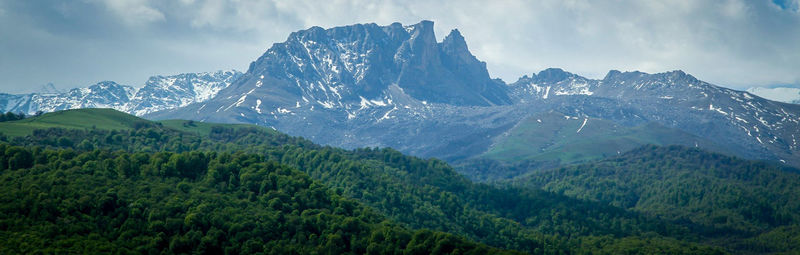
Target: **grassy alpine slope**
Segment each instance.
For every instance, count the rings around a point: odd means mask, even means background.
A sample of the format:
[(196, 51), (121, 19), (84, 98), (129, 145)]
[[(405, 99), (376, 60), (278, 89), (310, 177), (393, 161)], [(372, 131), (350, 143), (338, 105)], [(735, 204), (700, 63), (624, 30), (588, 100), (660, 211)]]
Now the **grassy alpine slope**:
[(5, 122), (0, 126), (0, 132), (9, 136), (23, 136), (32, 134), (32, 131), (36, 129), (57, 128), (84, 129), (88, 129), (93, 128), (111, 130), (127, 130), (135, 128), (137, 124), (148, 123), (149, 121), (111, 109), (80, 109), (74, 110), (60, 111), (44, 114), (40, 116), (31, 117), (21, 120)]
[(644, 145), (673, 145), (698, 146), (727, 154), (727, 150), (706, 139), (654, 123), (631, 127), (624, 126), (604, 119), (571, 116), (558, 112), (552, 111), (537, 114), (521, 122), (506, 134), (499, 137), (485, 153), (468, 160), (458, 163), (458, 170), (478, 181), (495, 181), (513, 178), (536, 169), (545, 169), (561, 165), (581, 163), (615, 156)]

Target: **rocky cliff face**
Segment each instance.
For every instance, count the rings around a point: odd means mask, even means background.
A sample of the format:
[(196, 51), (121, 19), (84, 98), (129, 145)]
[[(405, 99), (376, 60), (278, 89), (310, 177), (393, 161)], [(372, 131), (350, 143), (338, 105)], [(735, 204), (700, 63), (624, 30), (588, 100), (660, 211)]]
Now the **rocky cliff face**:
[[(465, 106), (507, 105), (511, 103), (505, 85), (490, 79), (484, 63), (472, 56), (459, 32), (455, 30), (441, 43), (436, 42), (432, 22), (425, 21), (411, 26), (403, 26), (398, 23), (383, 27), (374, 24), (356, 25), (325, 30), (317, 27), (291, 34), (286, 42), (276, 44), (251, 65), (247, 73), (229, 88), (220, 92), (214, 103), (220, 105), (214, 109), (204, 107), (205, 115), (220, 115), (216, 118), (223, 118), (231, 112), (244, 114), (246, 118), (258, 118), (259, 113), (284, 112), (289, 108), (316, 109), (327, 109), (356, 116), (367, 105), (393, 105), (403, 95), (420, 102)], [(236, 112), (244, 109), (253, 110), (248, 112)]]

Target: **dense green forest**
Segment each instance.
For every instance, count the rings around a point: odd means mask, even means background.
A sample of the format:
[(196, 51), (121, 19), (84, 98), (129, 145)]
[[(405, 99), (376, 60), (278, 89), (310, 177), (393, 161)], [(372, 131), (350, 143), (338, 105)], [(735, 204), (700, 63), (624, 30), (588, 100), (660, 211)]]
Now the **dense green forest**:
[(257, 155), (243, 154), (187, 152), (181, 153), (161, 152), (153, 154), (102, 150), (94, 150), (80, 153), (69, 149), (62, 150), (30, 149), (0, 144), (1, 193), (0, 204), (0, 253), (149, 253), (252, 254), (257, 253), (280, 254), (342, 253), (397, 254), (468, 254), (507, 253), (453, 235), (425, 230), (412, 231), (391, 222), (370, 208), (336, 194), (303, 173)]
[[(331, 210), (327, 219), (333, 219), (338, 201), (349, 201), (356, 204), (359, 209), (341, 217), (363, 218), (363, 232), (347, 232), (360, 244), (351, 244), (349, 250), (361, 254), (373, 241), (359, 237), (370, 236), (380, 229), (384, 235), (415, 236), (422, 231), (436, 240), (426, 242), (429, 246), (446, 239), (462, 251), (486, 252), (489, 248), (470, 242), (475, 241), (494, 247), (531, 253), (566, 254), (708, 254), (729, 251), (737, 253), (752, 251), (790, 251), (798, 247), (769, 240), (797, 236), (792, 225), (770, 225), (764, 228), (769, 234), (759, 235), (757, 240), (750, 235), (734, 233), (728, 225), (706, 224), (620, 206), (605, 200), (574, 196), (570, 193), (545, 191), (534, 185), (497, 186), (473, 183), (441, 160), (410, 157), (390, 149), (369, 148), (348, 150), (316, 145), (304, 139), (288, 136), (265, 128), (243, 125), (224, 125), (185, 121), (151, 122), (120, 113), (101, 112), (115, 121), (104, 120), (102, 126), (72, 126), (73, 114), (84, 117), (89, 109), (53, 113), (0, 125), (0, 131), (10, 134), (0, 136), (7, 149), (29, 151), (33, 160), (31, 165), (18, 165), (19, 157), (12, 153), (5, 162), (10, 170), (3, 170), (2, 181), (5, 188), (29, 189), (46, 186), (48, 176), (55, 175), (79, 182), (100, 178), (96, 184), (75, 185), (72, 189), (57, 189), (44, 195), (68, 196), (62, 193), (120, 192), (125, 188), (125, 201), (152, 201), (144, 208), (162, 208), (172, 195), (180, 196), (175, 201), (219, 201), (206, 207), (209, 213), (233, 214), (220, 209), (230, 206), (236, 210), (273, 210), (259, 192), (248, 193), (249, 186), (242, 186), (242, 167), (218, 167), (222, 157), (248, 158), (258, 178), (271, 174), (270, 170), (260, 173), (258, 169), (297, 169), (275, 171), (309, 184), (302, 190), (317, 188), (328, 197), (329, 204), (318, 205)], [(270, 238), (275, 246), (303, 253), (323, 250), (329, 236), (316, 234), (314, 241), (307, 232), (298, 231), (306, 238), (283, 236)], [(20, 236), (30, 237), (42, 230), (24, 226), (38, 226), (9, 220), (0, 227), (12, 240), (9, 247), (36, 247), (33, 241), (20, 242)], [(113, 155), (113, 159), (103, 159), (116, 170), (82, 172), (86, 165), (65, 163), (88, 153)], [(78, 234), (46, 232), (33, 238), (41, 243), (67, 244), (50, 248), (70, 248), (82, 243)], [(12, 217), (4, 213), (3, 219), (21, 219), (60, 230), (58, 218)], [(52, 154), (76, 154), (68, 160), (47, 159), (40, 162), (36, 156), (45, 151)], [(172, 240), (189, 232), (173, 232), (153, 249), (167, 251)], [(131, 247), (129, 243), (109, 239), (102, 247), (121, 250)], [(719, 240), (747, 240), (749, 245), (730, 246)], [(153, 238), (153, 232), (136, 232), (135, 237), (144, 239)], [(38, 127), (26, 133), (12, 131), (26, 125)], [(234, 253), (243, 249), (230, 244), (219, 244)], [(404, 247), (402, 242), (389, 248), (403, 250), (413, 243), (410, 239)], [(85, 220), (89, 222), (103, 216), (91, 211)], [(319, 227), (321, 232), (339, 230), (329, 224)], [(28, 200), (41, 203), (37, 193), (26, 195)], [(228, 224), (244, 221), (250, 213), (244, 213), (242, 218), (231, 220)], [(308, 192), (287, 195), (303, 200)], [(316, 207), (297, 209), (301, 217), (305, 210), (324, 210)], [(41, 120), (46, 120), (58, 128), (47, 128)], [(169, 211), (182, 220), (180, 210)], [(282, 208), (296, 208), (294, 204), (287, 202)], [(40, 173), (40, 177), (28, 177), (30, 172)], [(758, 244), (776, 244), (771, 247), (762, 247)], [(3, 199), (3, 205), (16, 203)], [(32, 184), (13, 186), (24, 181)], [(279, 190), (283, 185), (269, 186)], [(261, 239), (260, 244), (272, 243)], [(155, 194), (156, 186), (163, 188)]]
[(4, 114), (0, 113), (0, 122), (10, 121), (26, 119), (24, 118), (26, 117), (24, 113), (19, 113), (7, 112)]
[(800, 176), (797, 169), (782, 167), (765, 162), (744, 160), (734, 157), (705, 152), (699, 149), (676, 146), (659, 147), (655, 146), (645, 146), (611, 159), (545, 171), (538, 171), (516, 180), (517, 185), (539, 188), (576, 198), (607, 203), (622, 208), (655, 216), (675, 222), (688, 222), (706, 227), (709, 236), (737, 236), (745, 238), (735, 241), (728, 239), (724, 241), (740, 249), (762, 252), (775, 252), (800, 248), (800, 232), (798, 228), (800, 221)]

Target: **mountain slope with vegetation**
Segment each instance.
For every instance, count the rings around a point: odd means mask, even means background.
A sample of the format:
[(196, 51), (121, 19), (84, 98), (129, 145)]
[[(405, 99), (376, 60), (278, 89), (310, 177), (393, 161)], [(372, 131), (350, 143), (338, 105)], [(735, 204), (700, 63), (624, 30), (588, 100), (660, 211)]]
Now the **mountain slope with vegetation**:
[(39, 129), (56, 128), (79, 129), (127, 130), (136, 128), (139, 125), (148, 125), (150, 121), (143, 119), (111, 109), (96, 108), (98, 109), (84, 109), (61, 111), (31, 117), (15, 121), (5, 122), (0, 128), (0, 133), (12, 136), (23, 136), (32, 134), (34, 130)]
[(783, 247), (800, 247), (798, 240), (800, 220), (800, 175), (797, 169), (778, 166), (771, 163), (745, 160), (734, 157), (705, 152), (699, 149), (676, 146), (661, 147), (645, 146), (614, 158), (585, 164), (532, 173), (515, 181), (517, 185), (543, 189), (579, 199), (601, 202), (677, 222), (688, 222), (707, 227), (708, 235), (719, 236), (739, 236), (738, 242), (727, 238), (728, 245), (742, 249), (761, 252), (772, 252), (785, 251)]
[[(34, 131), (34, 135), (7, 137), (10, 144), (27, 147), (80, 152), (93, 151), (97, 149), (133, 153), (237, 153), (253, 153), (268, 162), (276, 162), (300, 170), (341, 196), (360, 202), (392, 220), (411, 229), (430, 229), (458, 235), (496, 247), (535, 253), (580, 253), (605, 250), (609, 253), (641, 251), (642, 247), (661, 252), (706, 254), (720, 251), (695, 243), (705, 238), (691, 233), (693, 226), (673, 223), (595, 202), (587, 202), (539, 190), (508, 188), (498, 188), (483, 184), (475, 184), (455, 172), (445, 163), (439, 160), (410, 157), (390, 149), (370, 149), (346, 150), (316, 145), (300, 138), (290, 137), (262, 127), (235, 125), (210, 125), (206, 123), (172, 121), (163, 123), (151, 122), (129, 130), (81, 129), (54, 128)], [(199, 129), (192, 132), (193, 125)], [(179, 126), (183, 131), (170, 126)]]
[(503, 135), (498, 136), (486, 152), (474, 158), (458, 162), (456, 166), (458, 171), (478, 181), (499, 181), (511, 179), (529, 172), (565, 165), (592, 161), (615, 156), (644, 145), (678, 145), (698, 147), (717, 152), (733, 154), (729, 150), (703, 138), (655, 123), (650, 123), (630, 127), (618, 124), (605, 119), (580, 116), (572, 116), (556, 111), (551, 111), (534, 115), (522, 121)]
[(514, 162), (526, 160), (547, 161), (555, 161), (562, 164), (569, 163), (582, 162), (614, 156), (619, 154), (647, 144), (662, 145), (683, 145), (687, 146), (700, 145), (704, 148), (721, 148), (706, 140), (675, 129), (669, 128), (653, 123), (632, 127), (626, 127), (607, 120), (594, 118), (571, 116), (556, 112), (550, 112), (535, 115), (521, 122), (500, 139), (485, 153), (482, 157), (508, 162)]
[(412, 254), (416, 253), (451, 254), (507, 253), (448, 234), (426, 230), (413, 231), (389, 221), (373, 210), (351, 199), (343, 198), (301, 172), (253, 154), (241, 154), (188, 152), (180, 153), (161, 152), (153, 154), (102, 150), (79, 152), (69, 149), (54, 150), (32, 149), (0, 144), (0, 206), (0, 253), (125, 253), (274, 254), (346, 253), (365, 254)]

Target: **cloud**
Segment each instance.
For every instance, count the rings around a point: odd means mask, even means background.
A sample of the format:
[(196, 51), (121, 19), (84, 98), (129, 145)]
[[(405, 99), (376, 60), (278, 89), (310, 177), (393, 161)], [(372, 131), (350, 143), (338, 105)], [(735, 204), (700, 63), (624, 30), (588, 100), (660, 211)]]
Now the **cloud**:
[[(345, 1), (334, 0), (321, 4), (317, 1), (280, 1), (267, 8), (254, 8), (246, 2), (232, 3), (236, 9), (253, 10), (268, 10), (269, 14), (291, 21), (285, 27), (336, 26), (355, 23), (374, 22), (385, 25), (398, 20), (409, 25), (423, 19), (435, 20), (437, 33), (440, 38), (453, 28), (459, 28), (465, 36), (474, 54), (487, 63), (492, 74), (511, 82), (521, 75), (553, 66), (557, 66), (592, 77), (602, 77), (608, 69), (635, 70), (654, 72), (683, 69), (703, 78), (719, 84), (737, 87), (778, 82), (796, 82), (799, 74), (787, 67), (800, 65), (800, 46), (796, 45), (798, 33), (788, 33), (800, 27), (797, 16), (774, 12), (760, 2), (735, 0), (713, 2), (691, 1), (625, 1), (603, 2), (575, 0), (563, 1), (469, 1), (447, 2), (415, 1)], [(265, 22), (249, 21), (234, 16), (218, 20), (240, 19), (236, 23), (261, 24)], [(270, 17), (255, 15), (254, 20)], [(260, 27), (247, 27), (258, 32)]]
[[(330, 0), (320, 1), (200, 0), (156, 1), (144, 0), (24, 1), (0, 0), (0, 10), (6, 9), (6, 16), (0, 16), (0, 31), (2, 52), (11, 44), (25, 48), (17, 51), (34, 52), (28, 55), (0, 53), (4, 56), (13, 55), (23, 59), (0, 58), (0, 66), (22, 66), (0, 71), (0, 76), (7, 77), (6, 82), (38, 86), (51, 81), (57, 84), (85, 85), (105, 78), (135, 85), (142, 83), (149, 75), (231, 68), (244, 69), (273, 43), (284, 41), (290, 32), (314, 26), (331, 27), (359, 23), (389, 24), (396, 21), (411, 25), (424, 19), (436, 21), (436, 34), (440, 39), (453, 28), (458, 28), (465, 37), (471, 50), (479, 59), (486, 61), (492, 75), (513, 83), (519, 76), (550, 67), (559, 67), (585, 76), (600, 78), (610, 69), (656, 72), (681, 69), (711, 83), (738, 88), (779, 83), (800, 83), (800, 14), (797, 10), (799, 0), (767, 1), (730, 0), (716, 1), (635, 1), (541, 0), (456, 1), (396, 0), (377, 1), (359, 0)], [(48, 40), (28, 43), (41, 38), (40, 34), (49, 34)], [(49, 72), (33, 74), (40, 67), (46, 67)], [(23, 24), (26, 29), (12, 28), (9, 24)], [(0, 83), (0, 89), (12, 86)]]
[(93, 0), (102, 4), (116, 15), (122, 18), (124, 22), (130, 25), (141, 25), (160, 21), (164, 21), (165, 17), (162, 12), (150, 6), (150, 0)]

